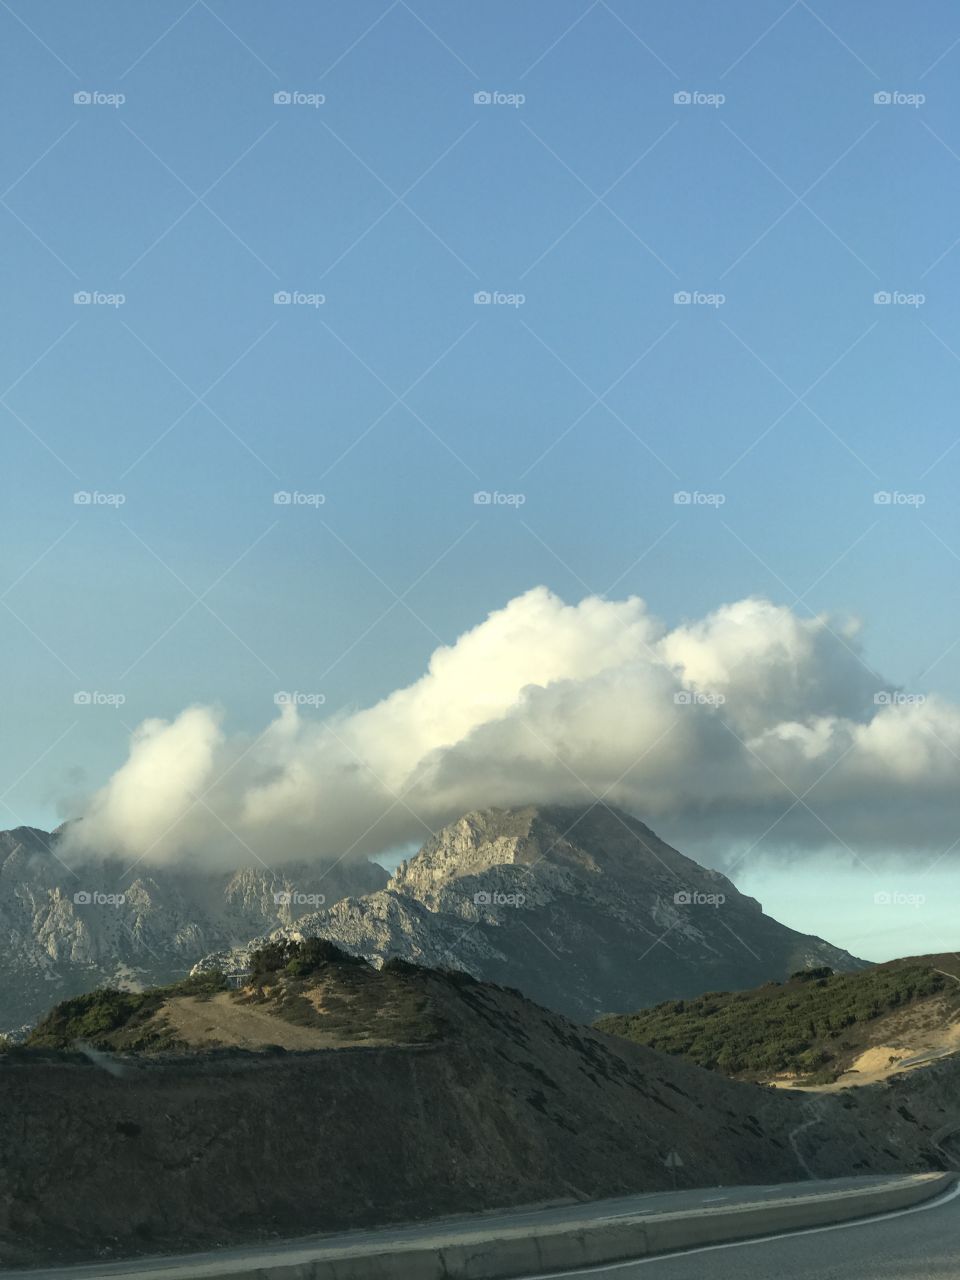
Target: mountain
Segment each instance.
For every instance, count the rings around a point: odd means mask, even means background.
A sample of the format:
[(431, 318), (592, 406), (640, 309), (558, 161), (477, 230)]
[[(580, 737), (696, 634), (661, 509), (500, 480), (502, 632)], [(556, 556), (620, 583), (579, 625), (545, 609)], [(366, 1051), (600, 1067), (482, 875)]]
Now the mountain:
[(320, 894), (330, 903), (345, 895), (379, 889), (388, 881), (387, 872), (373, 863), (289, 864), (272, 871), (258, 866), (213, 873), (189, 864), (155, 867), (142, 863), (128, 873), (124, 864), (107, 860), (78, 864), (64, 852), (61, 835), (23, 826), (0, 834), (0, 1033), (17, 1034), (56, 1001), (102, 984), (134, 987), (166, 982), (183, 975), (210, 950), (240, 944), (254, 934), (288, 923), (315, 907)]
[(669, 1001), (631, 1015), (609, 1015), (597, 1021), (598, 1028), (740, 1079), (816, 1087), (870, 1083), (960, 1052), (960, 964), (955, 954), (898, 959), (856, 973), (833, 973), (829, 968), (800, 971), (784, 984), (770, 982), (754, 990), (708, 994), (692, 1000)]
[[(763, 914), (760, 904), (739, 892), (728, 877), (701, 866), (666, 844), (639, 820), (617, 809), (596, 805), (588, 807), (538, 806), (470, 813), (438, 832), (379, 892), (348, 898), (306, 916), (272, 936), (281, 938), (326, 937), (348, 951), (379, 963), (394, 956), (432, 967), (462, 969), (481, 979), (520, 988), (529, 998), (583, 1022), (606, 1012), (630, 1011), (659, 1001), (699, 995), (706, 990), (753, 986), (807, 967), (858, 969), (866, 963), (818, 938), (796, 932)], [(198, 968), (243, 972), (251, 950), (265, 941), (257, 937), (248, 946), (208, 956)]]
[[(958, 1083), (950, 1062), (930, 1069), (917, 1095), (896, 1084), (817, 1098), (741, 1083), (571, 1022), (504, 988), (393, 961), (378, 970), (317, 941), (254, 956), (255, 979), (243, 991), (224, 990), (220, 977), (187, 980), (176, 990), (129, 997), (122, 1007), (105, 992), (71, 1001), (43, 1021), (30, 1046), (0, 1052), (0, 1266), (183, 1250), (554, 1200), (577, 1200), (671, 1187), (726, 1185), (940, 1168), (950, 1159), (937, 1145)], [(148, 1053), (109, 1052), (138, 1042)], [(664, 1164), (671, 1151), (684, 1161), (677, 1171)], [(87, 1041), (80, 1052), (67, 1049), (80, 1035)]]

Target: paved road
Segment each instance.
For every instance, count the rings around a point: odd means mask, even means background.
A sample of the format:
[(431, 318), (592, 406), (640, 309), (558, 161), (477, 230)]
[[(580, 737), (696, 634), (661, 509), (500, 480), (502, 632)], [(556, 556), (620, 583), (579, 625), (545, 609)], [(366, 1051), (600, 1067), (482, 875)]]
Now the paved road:
[[(713, 1280), (958, 1280), (960, 1276), (960, 1185), (939, 1199), (883, 1217), (805, 1231), (765, 1241), (748, 1241), (699, 1249), (666, 1256), (557, 1275), (556, 1280), (703, 1280), (708, 1276)], [(548, 1280), (538, 1276), (528, 1280)]]
[[(0, 1280), (133, 1280), (207, 1280), (234, 1269), (240, 1259), (252, 1269), (318, 1257), (329, 1251), (366, 1246), (387, 1249), (395, 1243), (414, 1243), (427, 1246), (436, 1241), (455, 1241), (468, 1233), (489, 1232), (533, 1226), (595, 1222), (642, 1214), (753, 1204), (891, 1182), (890, 1176), (849, 1178), (767, 1186), (716, 1188), (641, 1195), (543, 1208), (532, 1208), (455, 1217), (400, 1227), (306, 1238), (258, 1248), (224, 1249), (173, 1258), (150, 1258), (132, 1262), (23, 1271), (0, 1271)], [(695, 1270), (685, 1272), (676, 1270), (677, 1261), (669, 1260), (675, 1271), (663, 1273), (672, 1280), (686, 1280), (687, 1275), (702, 1280), (704, 1259), (691, 1258)], [(589, 1272), (592, 1277), (611, 1276), (626, 1280), (630, 1273), (621, 1266)], [(755, 1275), (786, 1280), (787, 1274), (760, 1271)], [(716, 1274), (740, 1277), (737, 1269)], [(960, 1278), (960, 1265), (951, 1274), (952, 1280)], [(652, 1280), (648, 1272), (636, 1272), (644, 1280)], [(713, 1271), (713, 1250), (709, 1262)]]

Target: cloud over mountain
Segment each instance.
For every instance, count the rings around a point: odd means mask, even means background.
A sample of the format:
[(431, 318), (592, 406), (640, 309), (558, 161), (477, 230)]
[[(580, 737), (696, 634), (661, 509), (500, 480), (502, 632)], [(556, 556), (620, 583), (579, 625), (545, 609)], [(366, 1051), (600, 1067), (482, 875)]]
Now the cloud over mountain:
[(148, 720), (135, 732), (127, 760), (92, 798), (68, 838), (75, 846), (164, 860), (204, 852), (234, 864), (245, 845), (268, 863), (290, 856), (371, 854), (414, 840), (467, 809), (534, 801), (578, 803), (601, 795), (688, 841), (745, 846), (764, 837), (764, 847), (945, 848), (955, 839), (960, 817), (960, 709), (941, 699), (907, 697), (872, 673), (864, 658), (855, 626), (824, 617), (807, 618), (758, 597), (741, 600), (670, 631), (636, 597), (616, 602), (591, 596), (572, 606), (539, 586), (514, 599), (432, 656), (424, 676), (367, 709), (315, 718), (286, 705), (257, 738), (229, 734), (212, 708), (191, 706), (172, 721)]

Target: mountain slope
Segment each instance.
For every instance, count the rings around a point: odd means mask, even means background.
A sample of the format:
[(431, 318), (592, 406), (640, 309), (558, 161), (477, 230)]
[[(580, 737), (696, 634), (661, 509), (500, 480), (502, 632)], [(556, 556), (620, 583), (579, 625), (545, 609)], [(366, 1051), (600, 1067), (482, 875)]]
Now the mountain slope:
[[(64, 856), (59, 834), (23, 827), (0, 834), (0, 1033), (15, 1032), (35, 1019), (55, 1001), (105, 983), (135, 986), (167, 982), (183, 975), (211, 949), (239, 944), (258, 932), (291, 922), (315, 905), (318, 894), (332, 902), (347, 894), (379, 889), (389, 877), (382, 868), (372, 863), (290, 864), (273, 870), (257, 867), (210, 873), (190, 864), (161, 867), (140, 864), (131, 871), (122, 863), (106, 861), (78, 864)], [(290, 898), (276, 902), (275, 893)]]
[[(814, 1115), (808, 1098), (739, 1082), (567, 1021), (500, 987), (395, 963), (379, 972), (330, 948), (275, 954), (248, 989), (196, 1004), (196, 993), (166, 993), (159, 1012), (193, 1051), (109, 1055), (101, 1050), (144, 1034), (143, 1009), (122, 1011), (83, 1053), (21, 1048), (0, 1055), (0, 1264), (176, 1250), (564, 1198), (582, 1199), (671, 1186), (668, 1153), (681, 1154), (680, 1186), (770, 1182), (816, 1176), (941, 1168), (944, 1158), (934, 1143), (955, 1076), (916, 1100), (886, 1087), (818, 1100)], [(68, 1045), (77, 1030), (75, 1007), (55, 1012), (37, 1038)], [(294, 1029), (317, 1037), (311, 1051), (280, 1053), (273, 1047)], [(209, 1048), (208, 1023), (223, 1030), (222, 1045), (260, 1045), (261, 1052)], [(201, 1008), (205, 1022), (174, 1011)]]
[(894, 961), (851, 974), (814, 969), (796, 974), (785, 985), (771, 982), (753, 991), (713, 992), (692, 1000), (671, 1001), (628, 1015), (608, 1015), (597, 1022), (599, 1029), (740, 1079), (822, 1084), (839, 1081), (847, 1085), (880, 1078), (917, 1061), (927, 1062), (960, 1050), (960, 983), (956, 956), (928, 956)]
[[(660, 1000), (697, 995), (709, 988), (748, 987), (811, 965), (854, 970), (864, 963), (818, 938), (792, 931), (764, 914), (758, 902), (738, 892), (730, 880), (673, 850), (637, 819), (609, 807), (531, 807), (470, 813), (437, 833), (410, 862), (401, 864), (385, 889), (306, 915), (292, 928), (278, 930), (278, 937), (324, 936), (349, 951), (378, 962), (395, 956), (434, 967), (460, 968), (489, 981), (516, 986), (536, 1001), (586, 1022), (607, 1011), (629, 1011)], [(258, 937), (248, 947), (208, 956), (200, 968), (242, 972)]]

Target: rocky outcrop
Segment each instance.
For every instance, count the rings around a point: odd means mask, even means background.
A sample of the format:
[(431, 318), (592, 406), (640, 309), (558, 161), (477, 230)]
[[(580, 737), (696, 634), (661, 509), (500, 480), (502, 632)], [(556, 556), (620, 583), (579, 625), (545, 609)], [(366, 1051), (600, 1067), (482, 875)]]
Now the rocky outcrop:
[(16, 1034), (60, 999), (106, 984), (135, 987), (167, 982), (182, 976), (210, 950), (242, 944), (254, 934), (292, 923), (323, 901), (333, 903), (344, 896), (382, 888), (389, 876), (382, 868), (369, 862), (288, 864), (274, 870), (257, 866), (218, 872), (205, 871), (189, 864), (155, 868), (143, 862), (129, 871), (123, 863), (108, 860), (78, 864), (64, 854), (58, 834), (25, 827), (0, 833), (0, 1034)]
[[(660, 1000), (698, 995), (709, 989), (747, 988), (809, 966), (856, 969), (865, 963), (819, 938), (799, 933), (766, 916), (757, 901), (740, 893), (725, 875), (696, 863), (665, 843), (639, 820), (619, 810), (599, 805), (581, 808), (546, 806), (469, 813), (441, 831), (408, 863), (402, 863), (383, 891), (343, 900), (276, 932), (287, 937), (323, 936), (377, 964), (394, 956), (433, 967), (462, 969), (480, 978), (515, 987), (540, 1003), (587, 1022), (603, 1012), (631, 1011)], [(243, 971), (260, 936), (244, 947), (210, 955), (198, 967)]]

